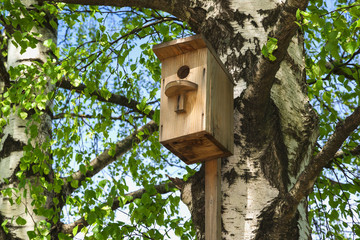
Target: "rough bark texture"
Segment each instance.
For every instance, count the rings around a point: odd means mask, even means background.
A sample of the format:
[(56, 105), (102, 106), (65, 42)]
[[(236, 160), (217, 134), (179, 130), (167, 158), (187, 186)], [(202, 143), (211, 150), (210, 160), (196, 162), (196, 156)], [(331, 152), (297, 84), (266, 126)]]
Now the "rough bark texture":
[[(316, 124), (317, 119), (308, 102), (306, 91), (304, 66), (303, 37), (294, 25), (296, 8), (305, 8), (307, 1), (268, 1), (235, 1), (193, 2), (192, 9), (188, 12), (194, 11), (189, 21), (195, 31), (204, 34), (217, 52), (236, 83), (234, 95), (235, 141), (235, 151), (232, 157), (222, 160), (222, 239), (310, 239), (310, 231), (306, 214), (307, 204), (305, 199), (295, 205), (294, 209), (289, 208), (291, 200), (287, 195), (311, 157), (313, 146), (317, 138)], [(185, 186), (182, 195), (184, 202), (188, 204), (193, 217), (199, 239), (204, 239), (204, 199), (198, 196), (203, 196), (203, 175), (200, 171)], [(273, 54), (278, 58), (273, 63), (261, 56), (261, 49), (269, 36), (277, 38), (279, 47)]]

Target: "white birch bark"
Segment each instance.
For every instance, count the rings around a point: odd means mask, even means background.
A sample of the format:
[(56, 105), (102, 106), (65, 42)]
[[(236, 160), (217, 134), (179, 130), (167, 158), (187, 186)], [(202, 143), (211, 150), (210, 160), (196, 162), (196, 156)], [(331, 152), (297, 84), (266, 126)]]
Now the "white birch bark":
[[(280, 204), (277, 208), (277, 202), (295, 183), (299, 175), (311, 158), (313, 146), (317, 138), (316, 123), (316, 118), (309, 104), (306, 90), (304, 53), (301, 33), (297, 33), (292, 39), (279, 69), (276, 74), (274, 83), (271, 90), (271, 110), (264, 112), (265, 126), (247, 126), (244, 113), (239, 110), (245, 89), (251, 84), (252, 78), (260, 71), (261, 47), (266, 44), (268, 37), (275, 33), (279, 16), (286, 1), (276, 0), (257, 0), (251, 1), (233, 0), (225, 3), (204, 2), (203, 8), (208, 10), (205, 18), (210, 21), (227, 14), (231, 17), (216, 29), (224, 30), (224, 33), (214, 32), (214, 40), (209, 32), (208, 36), (213, 44), (220, 43), (215, 47), (225, 65), (233, 76), (236, 83), (234, 91), (235, 105), (234, 117), (235, 129), (235, 147), (233, 156), (222, 161), (222, 239), (273, 239), (267, 233), (266, 225), (272, 226), (275, 217), (279, 212)], [(278, 234), (276, 239), (311, 239), (311, 233), (307, 217), (307, 203), (304, 199), (298, 206), (297, 212), (286, 232)], [(194, 211), (197, 194), (203, 194), (192, 190), (199, 181), (194, 181), (185, 185), (182, 198), (185, 203), (189, 205), (192, 216), (196, 215)], [(248, 128), (264, 128), (264, 138), (253, 142), (249, 139), (254, 138)], [(198, 239), (205, 239), (202, 229), (198, 227)]]
[[(21, 148), (27, 144), (30, 137), (25, 131), (27, 122), (31, 119), (22, 119), (16, 113), (12, 113), (8, 118), (8, 123), (3, 129), (3, 135), (0, 144), (0, 151), (1, 155), (0, 162), (0, 185), (2, 189), (9, 188), (17, 189), (18, 185), (17, 179), (14, 174), (19, 170), (19, 165), (24, 152)], [(35, 230), (39, 221), (44, 219), (44, 217), (36, 215), (33, 210), (34, 208), (31, 203), (30, 190), (28, 186), (26, 186), (27, 195), (23, 197), (24, 189), (20, 189), (20, 193), (13, 189), (13, 194), (12, 198), (15, 199), (19, 196), (23, 196), (20, 204), (11, 204), (6, 196), (0, 195), (0, 219), (4, 221), (8, 220), (7, 226), (9, 233), (6, 237), (10, 239), (28, 239), (27, 232)], [(31, 66), (34, 61), (46, 63), (48, 55), (48, 49), (42, 43), (49, 38), (56, 42), (56, 37), (51, 29), (41, 28), (35, 28), (31, 31), (41, 34), (38, 38), (39, 42), (35, 48), (28, 48), (26, 52), (22, 54), (20, 52), (20, 47), (16, 47), (9, 40), (7, 68), (15, 67), (21, 64)], [(31, 141), (33, 145), (42, 143), (50, 140), (51, 121), (50, 116), (46, 113), (41, 116), (41, 123), (37, 124), (39, 135)], [(20, 216), (28, 222), (24, 225), (19, 225), (14, 221)], [(37, 4), (35, 0), (22, 1), (30, 9), (32, 4)], [(36, 183), (36, 177), (29, 177), (29, 182)], [(3, 179), (10, 179), (10, 184), (6, 185)], [(26, 78), (26, 72), (24, 74)]]
[[(312, 129), (312, 114), (309, 107), (305, 83), (303, 45), (301, 36), (294, 36), (288, 50), (288, 56), (281, 64), (280, 69), (276, 75), (277, 80), (273, 86), (271, 93), (271, 97), (279, 111), (282, 136), (287, 150), (289, 183), (287, 189), (291, 188), (295, 182), (298, 175), (310, 159), (313, 145), (317, 137), (316, 131), (313, 135), (309, 134)], [(259, 229), (262, 211), (270, 206), (279, 193), (278, 189), (265, 178), (261, 166), (261, 160), (267, 149), (243, 149), (241, 145), (236, 145), (234, 156), (229, 159), (229, 163), (222, 170), (223, 176), (234, 169), (237, 177), (231, 185), (226, 179), (222, 182), (223, 202), (223, 208), (222, 219), (224, 228), (223, 239), (243, 239), (254, 239)], [(241, 51), (242, 55), (249, 49), (255, 52), (257, 39), (262, 47), (266, 42), (268, 33), (274, 29), (255, 28), (251, 21), (246, 21), (243, 28), (236, 26), (236, 22), (231, 22), (234, 27), (245, 39), (245, 44)], [(265, 16), (258, 13), (261, 11), (274, 9), (284, 1), (233, 1), (232, 8), (251, 15), (256, 23), (261, 26)], [(306, 201), (298, 206), (300, 215), (298, 219), (299, 239), (309, 239), (311, 234), (306, 213)], [(241, 137), (240, 122), (241, 116), (235, 111), (236, 131)], [(235, 90), (235, 97), (239, 96), (245, 84), (238, 84)], [(310, 138), (308, 143), (304, 143), (306, 138)], [(302, 153), (303, 157), (299, 158)]]

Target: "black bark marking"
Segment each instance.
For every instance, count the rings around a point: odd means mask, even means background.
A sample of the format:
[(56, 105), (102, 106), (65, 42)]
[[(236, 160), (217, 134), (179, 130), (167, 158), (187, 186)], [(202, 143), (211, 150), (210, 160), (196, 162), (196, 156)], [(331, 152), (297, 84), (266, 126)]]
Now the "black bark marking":
[(235, 183), (235, 181), (239, 176), (239, 175), (235, 170), (233, 167), (231, 170), (223, 174), (223, 179), (226, 179), (229, 185), (230, 186)]
[(227, 235), (229, 233), (225, 228), (224, 221), (221, 221), (221, 230), (223, 234)]
[(241, 139), (239, 135), (235, 133), (234, 136), (234, 144), (238, 146), (242, 145), (241, 144), (240, 138)]
[[(258, 61), (259, 57), (259, 55), (255, 54), (249, 49), (247, 50), (246, 50), (245, 54), (241, 54), (238, 56), (234, 53), (228, 54), (226, 60), (226, 65), (231, 66), (237, 66), (241, 67), (241, 69), (235, 70), (232, 74), (235, 81), (237, 82), (241, 79), (245, 80), (247, 83), (252, 82), (253, 76), (254, 76), (257, 69), (256, 70), (256, 65)], [(243, 42), (238, 42), (241, 43), (243, 47)]]
[(251, 178), (257, 178), (254, 176), (252, 176), (249, 170), (250, 169), (244, 169), (244, 173), (241, 175), (240, 176), (241, 180), (242, 178), (247, 184)]
[(233, 49), (237, 49), (238, 53), (243, 48), (245, 40), (240, 33), (237, 33), (234, 38), (233, 41), (230, 42), (230, 47)]
[(285, 56), (284, 60), (290, 65), (291, 70), (295, 73), (297, 73), (302, 72), (303, 68), (304, 67), (297, 65), (299, 64), (296, 64), (293, 58), (287, 53)]
[(243, 79), (248, 83), (253, 81), (253, 76), (254, 76), (256, 71), (257, 71), (256, 65), (259, 60), (259, 55), (255, 54), (249, 49), (245, 52), (245, 55), (239, 57), (238, 61), (240, 60), (239, 66), (241, 66), (245, 64), (245, 66), (241, 71), (239, 75), (239, 77)]
[(253, 20), (252, 19), (251, 24), (256, 28), (258, 28), (258, 24)]
[[(289, 168), (289, 173), (293, 176), (297, 176), (299, 173), (301, 169), (301, 165), (306, 156), (307, 155), (309, 146), (313, 143), (311, 143), (310, 137), (313, 133), (314, 129), (316, 129), (319, 121), (318, 117), (315, 111), (312, 110), (312, 106), (309, 105), (311, 104), (307, 104), (308, 111), (307, 109), (303, 114), (304, 118), (303, 117), (303, 122), (306, 127), (304, 128), (308, 130), (304, 132), (302, 136), (298, 136), (295, 132), (290, 135), (298, 142), (298, 146), (297, 155), (292, 163)], [(310, 115), (307, 113), (311, 113)]]
[(10, 156), (11, 153), (17, 151), (22, 151), (25, 144), (19, 140), (15, 140), (10, 134), (5, 140), (3, 145), (3, 149), (0, 152), (0, 159), (6, 158), (6, 157)]
[(193, 20), (189, 22), (190, 25), (193, 30), (198, 33), (199, 33), (203, 32), (201, 31), (204, 23), (204, 19), (206, 19), (207, 11), (204, 9), (200, 7), (196, 7), (192, 9), (189, 9), (190, 12), (192, 16), (191, 19)]
[[(238, 106), (241, 102), (241, 96), (238, 96), (234, 98), (234, 108), (235, 110), (237, 105)], [(241, 94), (243, 94), (242, 92)]]
[(237, 10), (234, 12), (234, 16), (233, 18), (243, 29), (244, 27), (245, 20), (250, 20), (254, 18), (249, 14), (247, 14), (239, 12), (239, 10)]
[(205, 232), (205, 165), (203, 164), (199, 171), (195, 173), (191, 178), (190, 176), (189, 180), (187, 180), (191, 182), (192, 202), (192, 210), (191, 214), (193, 223), (198, 232), (203, 233)]
[(258, 218), (260, 223), (258, 228), (256, 232), (255, 240), (264, 240), (273, 239), (280, 240), (299, 239), (299, 232), (298, 223), (299, 215), (298, 210), (294, 215), (292, 219), (283, 218), (283, 217), (278, 218), (276, 209), (278, 206), (284, 204), (278, 199), (277, 199), (261, 212)]
[(253, 38), (253, 39), (255, 46), (255, 50), (256, 54), (261, 56), (261, 51), (260, 40), (256, 37)]
[[(206, 23), (202, 31), (204, 34), (207, 40), (212, 43), (212, 46), (218, 54), (223, 55), (227, 54), (227, 50), (229, 46), (229, 44), (233, 41), (234, 37), (234, 30), (230, 23), (230, 19), (218, 18), (211, 18), (207, 19)], [(221, 34), (221, 38), (217, 37)]]
[[(221, 9), (216, 16), (207, 17), (209, 10), (213, 10), (212, 8), (206, 9), (204, 4), (200, 2), (196, 2), (197, 6), (188, 10), (191, 15), (189, 23), (193, 31), (197, 33), (202, 33), (212, 46), (219, 56), (225, 56), (226, 58), (224, 65), (228, 68), (230, 73), (233, 77), (234, 81), (238, 82), (241, 78), (247, 81), (251, 81), (252, 76), (255, 71), (254, 69), (256, 65), (258, 56), (261, 49), (256, 46), (255, 53), (253, 56), (249, 56), (252, 50), (248, 49), (246, 54), (239, 54), (246, 41), (253, 41), (250, 39), (245, 39), (240, 33), (236, 32), (231, 23), (235, 20), (239, 27), (245, 28), (245, 22), (248, 21), (255, 27), (259, 27), (257, 23), (253, 20), (253, 16), (231, 8), (230, 1), (216, 1), (213, 3), (219, 6), (215, 9)], [(229, 49), (232, 52), (229, 54)]]
[(225, 158), (221, 158), (221, 165), (224, 166), (228, 164), (229, 163), (229, 159), (224, 157)]
[(22, 58), (24, 59), (20, 59), (15, 62), (21, 63), (24, 62), (36, 62), (40, 64), (44, 64), (44, 61), (42, 59), (38, 58)]
[(265, 10), (258, 10), (258, 13), (261, 15), (267, 15), (267, 17), (264, 17), (261, 22), (266, 32), (270, 26), (271, 27), (275, 25), (279, 18), (280, 13), (282, 9), (283, 9), (281, 5), (277, 4), (277, 7), (273, 9)]
[(269, 113), (268, 118), (268, 122), (272, 125), (267, 128), (269, 130), (265, 136), (270, 140), (265, 153), (262, 157), (260, 161), (262, 170), (265, 176), (265, 178), (269, 180), (270, 184), (278, 189), (281, 193), (285, 193), (287, 190), (287, 186), (290, 181), (289, 179), (288, 172), (289, 159), (288, 158), (287, 148), (284, 142), (279, 114), (277, 107), (273, 103), (270, 105), (272, 109)]
[[(286, 192), (288, 183), (290, 182), (288, 174), (288, 169), (289, 161), (287, 155), (287, 149), (284, 143), (280, 121), (279, 112), (275, 104), (270, 100), (266, 108), (262, 121), (253, 118), (251, 114), (247, 114), (246, 118), (242, 119), (241, 128), (241, 132), (245, 135), (244, 140), (246, 143), (246, 148), (253, 149), (258, 149), (262, 152), (259, 161), (261, 170), (266, 178), (272, 186), (278, 189), (282, 193)], [(242, 104), (239, 105), (239, 112), (243, 111), (241, 108)]]

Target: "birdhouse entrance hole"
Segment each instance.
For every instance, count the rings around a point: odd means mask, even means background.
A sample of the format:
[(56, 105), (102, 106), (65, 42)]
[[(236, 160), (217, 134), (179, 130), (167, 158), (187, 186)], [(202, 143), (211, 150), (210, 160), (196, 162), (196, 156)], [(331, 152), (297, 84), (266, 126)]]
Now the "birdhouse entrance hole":
[(183, 66), (182, 66), (178, 69), (177, 74), (177, 75), (180, 79), (184, 79), (185, 78), (189, 75), (190, 71), (190, 70), (189, 66), (185, 65)]

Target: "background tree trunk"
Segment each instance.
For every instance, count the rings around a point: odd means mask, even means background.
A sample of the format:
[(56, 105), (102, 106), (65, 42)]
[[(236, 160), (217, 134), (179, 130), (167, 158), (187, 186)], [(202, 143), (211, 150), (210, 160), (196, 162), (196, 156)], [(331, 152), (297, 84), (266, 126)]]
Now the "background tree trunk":
[[(286, 216), (282, 213), (283, 200), (312, 156), (313, 146), (318, 136), (316, 129), (317, 118), (308, 102), (306, 81), (305, 80), (303, 38), (301, 31), (285, 30), (282, 36), (275, 34), (282, 30), (281, 22), (285, 4), (280, 1), (256, 1), (244, 3), (240, 1), (223, 1), (219, 3), (211, 2), (212, 6), (207, 6), (197, 10), (199, 16), (203, 13), (204, 23), (192, 26), (197, 31), (201, 31), (213, 45), (236, 82), (234, 93), (235, 150), (233, 156), (222, 161), (222, 239), (311, 239), (311, 234), (307, 217), (307, 203), (305, 199), (300, 203), (293, 214)], [(199, 239), (204, 239), (204, 192), (203, 171), (199, 171), (185, 186), (182, 192), (182, 199), (188, 205), (193, 217)], [(263, 73), (264, 58), (261, 51), (262, 46), (266, 44), (268, 35), (280, 39), (287, 34), (289, 39), (286, 45), (280, 45), (277, 51), (281, 51), (275, 62), (269, 62), (270, 68)], [(266, 87), (257, 87), (264, 83), (266, 77), (273, 78), (270, 82), (271, 91), (266, 92)], [(255, 79), (260, 75), (264, 75), (263, 79)], [(291, 22), (285, 24), (292, 25), (295, 19)], [(279, 68), (276, 73), (277, 63)], [(267, 94), (271, 96), (266, 99)]]
[[(1, 227), (0, 230), (0, 239), (6, 240), (19, 239), (29, 239), (27, 232), (42, 228), (38, 224), (40, 220), (44, 220), (46, 218), (34, 213), (35, 205), (32, 203), (34, 198), (30, 197), (34, 186), (39, 186), (39, 175), (33, 173), (33, 169), (22, 170), (22, 174), (26, 176), (26, 181), (19, 181), (19, 177), (15, 174), (21, 170), (20, 166), (25, 154), (24, 147), (30, 144), (34, 147), (39, 147), (44, 143), (49, 142), (51, 131), (51, 119), (48, 111), (44, 111), (37, 123), (31, 119), (34, 110), (30, 110), (26, 119), (21, 118), (17, 112), (11, 113), (7, 120), (7, 124), (3, 129), (0, 146), (0, 190), (15, 188), (6, 192), (10, 193), (5, 197), (0, 198), (0, 222), (8, 220), (6, 225), (9, 231), (7, 235)], [(56, 32), (49, 25), (45, 24), (45, 26), (32, 29), (33, 33), (40, 34), (38, 38), (38, 43), (35, 48), (27, 48), (26, 52), (22, 53), (20, 46), (17, 47), (9, 41), (8, 48), (7, 69), (21, 65), (32, 66), (35, 62), (44, 64), (49, 56), (49, 49), (43, 45), (44, 41), (50, 39), (56, 42)], [(32, 4), (40, 4), (34, 0), (22, 1), (29, 11), (37, 11)], [(36, 125), (38, 135), (34, 138), (30, 138), (29, 122)], [(51, 196), (44, 191), (47, 198), (47, 207), (53, 204)], [(51, 87), (48, 83), (45, 93), (50, 91)], [(26, 70), (23, 72), (24, 78), (28, 77)], [(32, 89), (36, 95), (39, 89)], [(26, 223), (18, 219), (19, 217), (26, 220)], [(4, 179), (9, 179), (9, 183), (5, 182)], [(52, 165), (48, 162), (50, 170)], [(13, 82), (19, 79), (12, 79)], [(42, 151), (47, 154), (43, 148)], [(18, 106), (15, 110), (19, 110)], [(34, 78), (33, 81), (38, 81)], [(19, 189), (19, 192), (14, 189)], [(15, 201), (16, 198), (20, 201)], [(6, 84), (2, 83), (2, 86)]]

